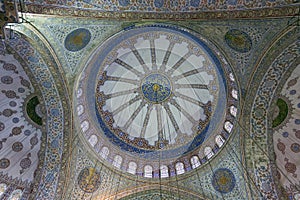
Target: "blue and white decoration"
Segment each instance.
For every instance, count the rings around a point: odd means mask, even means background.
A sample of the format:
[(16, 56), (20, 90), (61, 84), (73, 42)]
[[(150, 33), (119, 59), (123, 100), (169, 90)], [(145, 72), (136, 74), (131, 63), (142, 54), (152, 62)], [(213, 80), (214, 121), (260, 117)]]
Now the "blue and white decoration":
[[(81, 130), (84, 136), (99, 155), (115, 165), (115, 161), (107, 157), (107, 152), (112, 150), (116, 152), (123, 151), (128, 157), (122, 159), (138, 162), (156, 162), (166, 160), (170, 163), (177, 162), (178, 157), (183, 160), (200, 151), (204, 152), (205, 144), (208, 140), (219, 147), (209, 147), (209, 151), (201, 161), (202, 164), (213, 155), (212, 150), (216, 153), (230, 134), (234, 123), (227, 120), (237, 116), (237, 103), (238, 95), (235, 80), (230, 68), (227, 63), (223, 66), (217, 56), (207, 45), (204, 41), (187, 31), (175, 27), (159, 24), (148, 26), (128, 27), (108, 40), (98, 48), (88, 62), (79, 79), (76, 98), (78, 118)], [(180, 173), (193, 168), (183, 166)], [(230, 81), (231, 91), (227, 93), (227, 86)], [(121, 168), (122, 162), (117, 165)], [(170, 176), (176, 175), (173, 171)], [(116, 154), (126, 155), (122, 152)], [(226, 105), (229, 99), (230, 105)]]

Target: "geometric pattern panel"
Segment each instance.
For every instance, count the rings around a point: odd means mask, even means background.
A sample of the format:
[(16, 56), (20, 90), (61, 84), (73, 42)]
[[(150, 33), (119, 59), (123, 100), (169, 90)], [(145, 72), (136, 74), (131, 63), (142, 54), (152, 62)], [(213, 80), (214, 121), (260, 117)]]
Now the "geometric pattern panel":
[[(196, 191), (202, 195), (206, 199), (247, 199), (247, 194), (245, 184), (253, 184), (251, 183), (246, 183), (250, 181), (241, 175), (243, 169), (241, 165), (240, 167), (238, 161), (232, 161), (228, 159), (224, 159), (221, 163), (218, 164), (212, 163), (205, 169), (205, 173), (201, 173), (201, 169), (198, 174), (181, 182), (180, 181), (180, 185), (184, 185), (190, 189)], [(232, 158), (235, 159), (236, 155), (232, 156)], [(228, 154), (225, 155), (228, 156)]]
[(228, 193), (232, 191), (236, 184), (236, 183), (234, 175), (229, 169), (225, 168), (220, 168), (216, 170), (215, 169), (212, 180), (212, 184), (215, 189), (216, 190), (221, 193)]
[[(291, 75), (286, 82), (280, 94), (283, 98), (287, 105), (287, 118), (283, 120), (279, 126), (279, 130), (275, 128), (273, 135), (274, 146), (274, 150), (276, 154), (276, 162), (279, 169), (278, 173), (280, 182), (289, 194), (291, 196), (298, 195), (299, 197), (300, 193), (297, 189), (293, 186), (299, 184), (300, 170), (300, 64), (294, 70)], [(278, 107), (275, 111), (275, 115), (282, 115)]]
[(40, 109), (42, 105), (38, 104), (33, 106), (29, 105), (28, 101), (35, 91), (32, 84), (23, 68), (17, 60), (11, 55), (8, 54), (4, 55), (0, 55), (0, 86), (1, 90), (0, 95), (0, 106), (1, 104), (0, 113), (0, 172), (13, 178), (18, 178), (23, 181), (31, 182), (34, 178), (34, 173), (39, 162), (38, 153), (40, 151), (42, 131), (40, 127), (28, 118), (28, 114), (31, 110), (36, 111), (41, 114)]
[(5, 38), (4, 27), (7, 23), (17, 23), (18, 21), (18, 16), (17, 9), (13, 0), (9, 0), (3, 1), (5, 0), (0, 0), (0, 38)]
[(270, 27), (260, 27), (256, 24), (253, 26), (238, 26), (238, 28), (233, 28), (228, 30), (224, 36), (224, 40), (226, 44), (224, 47), (226, 47), (227, 51), (229, 51), (233, 59), (232, 59), (234, 66), (237, 66), (240, 70), (243, 75), (244, 75), (247, 70), (251, 67), (250, 64), (252, 63), (252, 59), (250, 58), (254, 57), (255, 50), (259, 47), (258, 46), (261, 42), (261, 40), (264, 36), (269, 31)]
[(122, 177), (113, 170), (108, 169), (104, 164), (98, 161), (94, 162), (86, 156), (87, 152), (82, 149), (86, 148), (81, 144), (76, 142), (79, 147), (76, 151), (76, 159), (74, 162), (76, 166), (74, 169), (76, 172), (72, 176), (73, 183), (69, 187), (71, 190), (69, 195), (68, 193), (67, 199), (77, 200), (79, 196), (83, 199), (100, 199), (105, 198), (111, 196), (114, 198), (122, 188), (134, 187), (137, 183), (126, 179), (126, 177)]
[[(13, 48), (18, 52), (16, 52), (25, 62), (30, 70), (36, 81), (38, 81), (40, 91), (42, 95), (47, 116), (46, 128), (47, 130), (47, 138), (42, 140), (47, 144), (42, 144), (43, 148), (38, 157), (43, 160), (43, 168), (36, 175), (35, 179), (44, 183), (37, 186), (37, 182), (35, 182), (36, 186), (33, 188), (32, 195), (36, 193), (38, 199), (54, 199), (58, 187), (57, 187), (62, 161), (63, 150), (65, 137), (64, 135), (65, 131), (63, 127), (68, 126), (63, 123), (68, 119), (64, 119), (63, 105), (66, 106), (65, 102), (62, 102), (59, 93), (60, 88), (57, 88), (53, 77), (47, 65), (42, 58), (40, 53), (26, 40), (21, 38), (20, 34), (15, 34), (15, 37), (9, 41), (9, 48)], [(46, 49), (44, 46), (40, 48)], [(47, 55), (49, 59), (50, 53)], [(28, 158), (31, 156), (27, 154)]]
[(45, 25), (51, 35), (62, 51), (63, 52), (63, 56), (67, 62), (68, 68), (73, 74), (79, 66), (78, 65), (84, 57), (84, 55), (88, 54), (88, 50), (94, 42), (102, 41), (105, 36), (110, 32), (116, 28), (116, 25), (87, 25), (75, 25), (54, 24), (50, 25)]
[[(155, 0), (151, 1), (147, 0), (134, 1), (126, 0), (107, 0), (91, 1), (73, 0), (65, 1), (57, 0), (53, 0), (43, 4), (50, 6), (67, 6), (79, 9), (83, 9), (105, 11), (121, 11), (156, 12), (184, 12), (200, 11), (223, 10), (227, 10), (231, 11), (237, 9), (244, 9), (267, 8), (273, 6), (278, 6), (282, 5), (291, 4), (288, 0), (281, 1), (277, 1), (269, 0), (265, 2), (261, 3), (258, 1), (238, 1), (234, 0), (230, 1), (212, 1), (190, 0), (174, 0), (170, 1), (164, 0)], [(25, 3), (28, 4), (33, 3), (38, 5), (43, 3), (39, 0), (25, 0)]]
[(260, 83), (259, 87), (257, 91), (251, 113), (251, 127), (250, 129), (251, 133), (251, 137), (255, 138), (255, 143), (252, 144), (253, 148), (248, 147), (247, 151), (254, 151), (252, 152), (247, 152), (247, 154), (253, 153), (256, 157), (251, 159), (251, 167), (255, 168), (254, 173), (257, 178), (256, 183), (261, 190), (261, 195), (267, 198), (273, 198), (277, 199), (278, 195), (276, 192), (274, 183), (271, 178), (272, 174), (268, 156), (263, 150), (268, 148), (267, 143), (268, 132), (267, 125), (267, 114), (271, 103), (270, 99), (272, 99), (278, 85), (278, 83), (282, 78), (283, 74), (291, 67), (293, 63), (299, 55), (299, 48), (300, 42), (296, 41), (281, 52), (279, 56), (275, 58), (273, 62), (268, 69)]

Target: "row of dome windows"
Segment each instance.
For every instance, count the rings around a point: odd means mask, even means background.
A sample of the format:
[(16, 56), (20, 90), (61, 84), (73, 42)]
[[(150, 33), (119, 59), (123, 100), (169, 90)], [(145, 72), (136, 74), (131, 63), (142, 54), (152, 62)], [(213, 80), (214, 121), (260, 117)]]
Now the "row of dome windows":
[[(123, 159), (120, 155), (116, 155), (112, 163), (114, 167), (121, 168), (122, 161)], [(213, 157), (214, 153), (211, 147), (205, 147), (204, 150), (204, 155), (205, 155), (208, 160), (212, 157)], [(197, 156), (193, 156), (190, 161), (193, 169), (200, 165), (199, 157)], [(215, 139), (215, 141), (218, 146), (218, 147), (222, 147), (225, 141), (225, 140), (221, 135), (217, 135)], [(128, 172), (134, 174), (136, 173), (137, 165), (136, 163), (132, 162), (130, 162), (128, 168)], [(233, 128), (233, 124), (230, 121), (226, 121), (224, 124), (224, 129), (230, 134)], [(177, 163), (175, 169), (176, 167), (176, 170), (177, 174), (181, 174), (185, 172), (183, 163)], [(109, 154), (109, 150), (107, 147), (103, 147), (100, 153), (101, 156), (105, 159), (107, 158)], [(150, 177), (150, 170), (151, 172), (151, 178), (152, 176), (152, 167), (149, 164), (147, 168), (145, 165), (144, 176), (146, 177)], [(98, 141), (98, 140), (96, 135), (92, 135), (89, 139), (90, 145), (95, 146)], [(81, 127), (83, 132), (87, 131), (89, 127), (89, 122), (86, 121), (82, 122)], [(237, 112), (237, 111), (236, 107), (232, 106), (231, 105), (230, 111), (233, 116), (236, 116)], [(168, 177), (168, 172), (165, 172), (163, 169), (168, 169), (164, 167), (161, 169), (161, 177)]]
[[(122, 161), (123, 159), (120, 155), (116, 155), (112, 163), (114, 167), (121, 168)], [(204, 148), (204, 154), (208, 160), (209, 159), (215, 154), (210, 146)], [(192, 156), (190, 163), (191, 161), (192, 168), (197, 168), (200, 164), (199, 157), (197, 156)], [(215, 141), (219, 148), (223, 146), (225, 139), (220, 135), (215, 136)], [(136, 173), (137, 165), (136, 163), (132, 162), (130, 162), (128, 168), (128, 172), (134, 174)], [(224, 124), (224, 129), (230, 134), (233, 128), (233, 124), (230, 121), (226, 121)], [(184, 167), (183, 163), (177, 163), (176, 166), (176, 170), (177, 174), (181, 174), (184, 173)], [(103, 147), (100, 153), (101, 156), (105, 159), (107, 158), (109, 154), (109, 150), (107, 147)], [(98, 141), (97, 137), (96, 135), (92, 135), (89, 139), (89, 143), (93, 146), (95, 146)], [(89, 122), (85, 121), (81, 123), (81, 127), (83, 132), (87, 131), (89, 127)], [(146, 177), (150, 177), (150, 172), (149, 174), (150, 170), (152, 175), (152, 167), (149, 164), (149, 168), (145, 166), (144, 175)], [(231, 105), (230, 111), (233, 116), (236, 116), (237, 112), (237, 111), (236, 107), (232, 106)], [(169, 177), (165, 175), (163, 174), (169, 174), (161, 170), (161, 177)]]
[[(181, 161), (175, 164), (176, 175), (182, 174), (186, 171), (184, 165)], [(144, 176), (149, 178), (153, 177), (153, 169), (151, 165), (144, 165)], [(120, 155), (116, 155), (113, 160), (112, 165), (120, 169), (122, 164), (123, 159)], [(190, 162), (193, 169), (198, 167), (201, 165), (199, 157), (195, 155), (195, 156), (191, 157)], [(160, 166), (160, 177), (169, 177), (169, 168), (165, 165)], [(134, 162), (129, 162), (127, 172), (132, 174), (136, 174), (137, 168), (137, 164)], [(211, 147), (204, 147), (204, 154), (207, 159), (213, 158), (214, 153)], [(219, 148), (223, 146), (225, 139), (220, 135), (216, 135), (215, 141)], [(224, 129), (230, 134), (233, 128), (233, 124), (229, 121), (224, 122)], [(107, 159), (109, 154), (109, 150), (107, 147), (103, 147), (100, 153), (102, 158)], [(97, 135), (92, 135), (89, 139), (89, 143), (94, 147), (98, 141)], [(89, 122), (84, 120), (81, 124), (81, 128), (84, 133), (89, 129)], [(233, 104), (230, 108), (230, 114), (235, 117), (237, 116), (237, 109)], [(84, 113), (84, 109), (83, 105), (77, 105), (77, 112), (79, 116)], [(231, 94), (234, 99), (238, 100), (238, 93), (236, 89), (232, 89)], [(76, 97), (80, 97), (82, 93), (81, 89), (79, 89)], [(230, 77), (231, 81), (235, 81), (232, 73), (230, 73)]]
[[(20, 200), (22, 196), (23, 191), (19, 189), (17, 189), (13, 191), (10, 195), (8, 199), (9, 200)], [(4, 198), (4, 194), (5, 192), (8, 188), (8, 187), (5, 183), (1, 183), (0, 186), (0, 199), (3, 199)]]
[[(145, 165), (144, 168), (144, 177), (150, 178), (153, 177), (153, 167), (150, 165)], [(201, 165), (199, 157), (195, 155), (191, 157), (190, 162), (193, 169), (198, 167)], [(177, 175), (182, 174), (185, 172), (185, 168), (183, 162), (179, 162), (175, 164), (176, 173)], [(113, 160), (112, 165), (118, 168), (121, 168), (122, 163), (123, 159), (120, 155), (116, 155)], [(137, 170), (137, 165), (135, 162), (131, 161), (128, 165), (127, 172), (132, 174), (136, 174)], [(160, 168), (160, 175), (162, 178), (167, 177), (169, 177), (169, 169), (166, 165), (162, 165)], [(214, 155), (214, 153), (211, 147), (206, 147), (204, 150), (204, 154), (208, 160), (209, 159)], [(100, 156), (106, 160), (109, 154), (109, 150), (107, 147), (103, 147), (100, 152)], [(223, 146), (224, 142), (225, 142), (224, 138), (220, 135), (216, 135), (216, 142), (219, 147)]]

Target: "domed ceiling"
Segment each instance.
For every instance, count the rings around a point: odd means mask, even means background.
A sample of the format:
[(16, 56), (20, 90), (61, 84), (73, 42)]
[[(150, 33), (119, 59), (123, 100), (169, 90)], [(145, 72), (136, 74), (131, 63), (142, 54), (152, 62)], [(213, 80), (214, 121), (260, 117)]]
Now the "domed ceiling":
[(300, 194), (299, 187), (299, 93), (299, 2), (290, 0), (268, 1), (237, 1), (157, 0), (153, 1), (119, 0), (92, 1), (72, 0), (26, 0), (22, 1), (0, 0), (0, 72), (0, 103), (0, 199), (231, 199), (298, 199)]
[[(189, 161), (193, 155), (199, 160), (216, 153), (228, 137), (232, 129), (237, 112), (237, 102), (238, 96), (234, 76), (225, 60), (214, 46), (200, 36), (183, 29), (165, 25), (158, 24), (150, 26), (129, 27), (110, 38), (94, 52), (80, 76), (78, 86), (76, 90), (77, 113), (81, 126), (82, 133), (96, 154), (112, 163), (116, 167), (128, 171), (128, 163), (122, 161), (132, 161), (141, 167), (148, 165), (155, 171), (159, 171), (159, 165), (173, 165), (176, 169), (176, 163)], [(108, 150), (113, 154), (111, 158), (105, 157)], [(187, 168), (183, 171), (192, 170)]]

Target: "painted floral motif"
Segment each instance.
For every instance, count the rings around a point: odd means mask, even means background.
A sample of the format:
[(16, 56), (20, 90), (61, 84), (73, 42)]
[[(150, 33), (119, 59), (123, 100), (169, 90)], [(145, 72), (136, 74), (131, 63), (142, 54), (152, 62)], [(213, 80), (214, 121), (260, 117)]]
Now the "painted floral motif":
[(86, 168), (82, 170), (78, 176), (78, 184), (79, 186), (84, 192), (91, 193), (95, 192), (98, 188), (101, 182), (101, 180), (99, 172), (97, 172), (95, 168), (93, 168), (89, 167), (91, 168)]
[(252, 46), (252, 41), (249, 35), (246, 33), (240, 30), (234, 29), (230, 29), (225, 35), (225, 41), (229, 47), (241, 53), (245, 53), (251, 50)]
[(236, 182), (234, 175), (229, 169), (225, 168), (219, 168), (214, 172), (212, 180), (212, 184), (215, 189), (216, 190), (221, 193), (228, 193), (232, 191), (235, 186)]
[(89, 30), (83, 28), (79, 28), (79, 29), (74, 30), (70, 33), (67, 36), (64, 43), (66, 49), (73, 52), (79, 51), (85, 47), (90, 41), (91, 37), (91, 34)]

